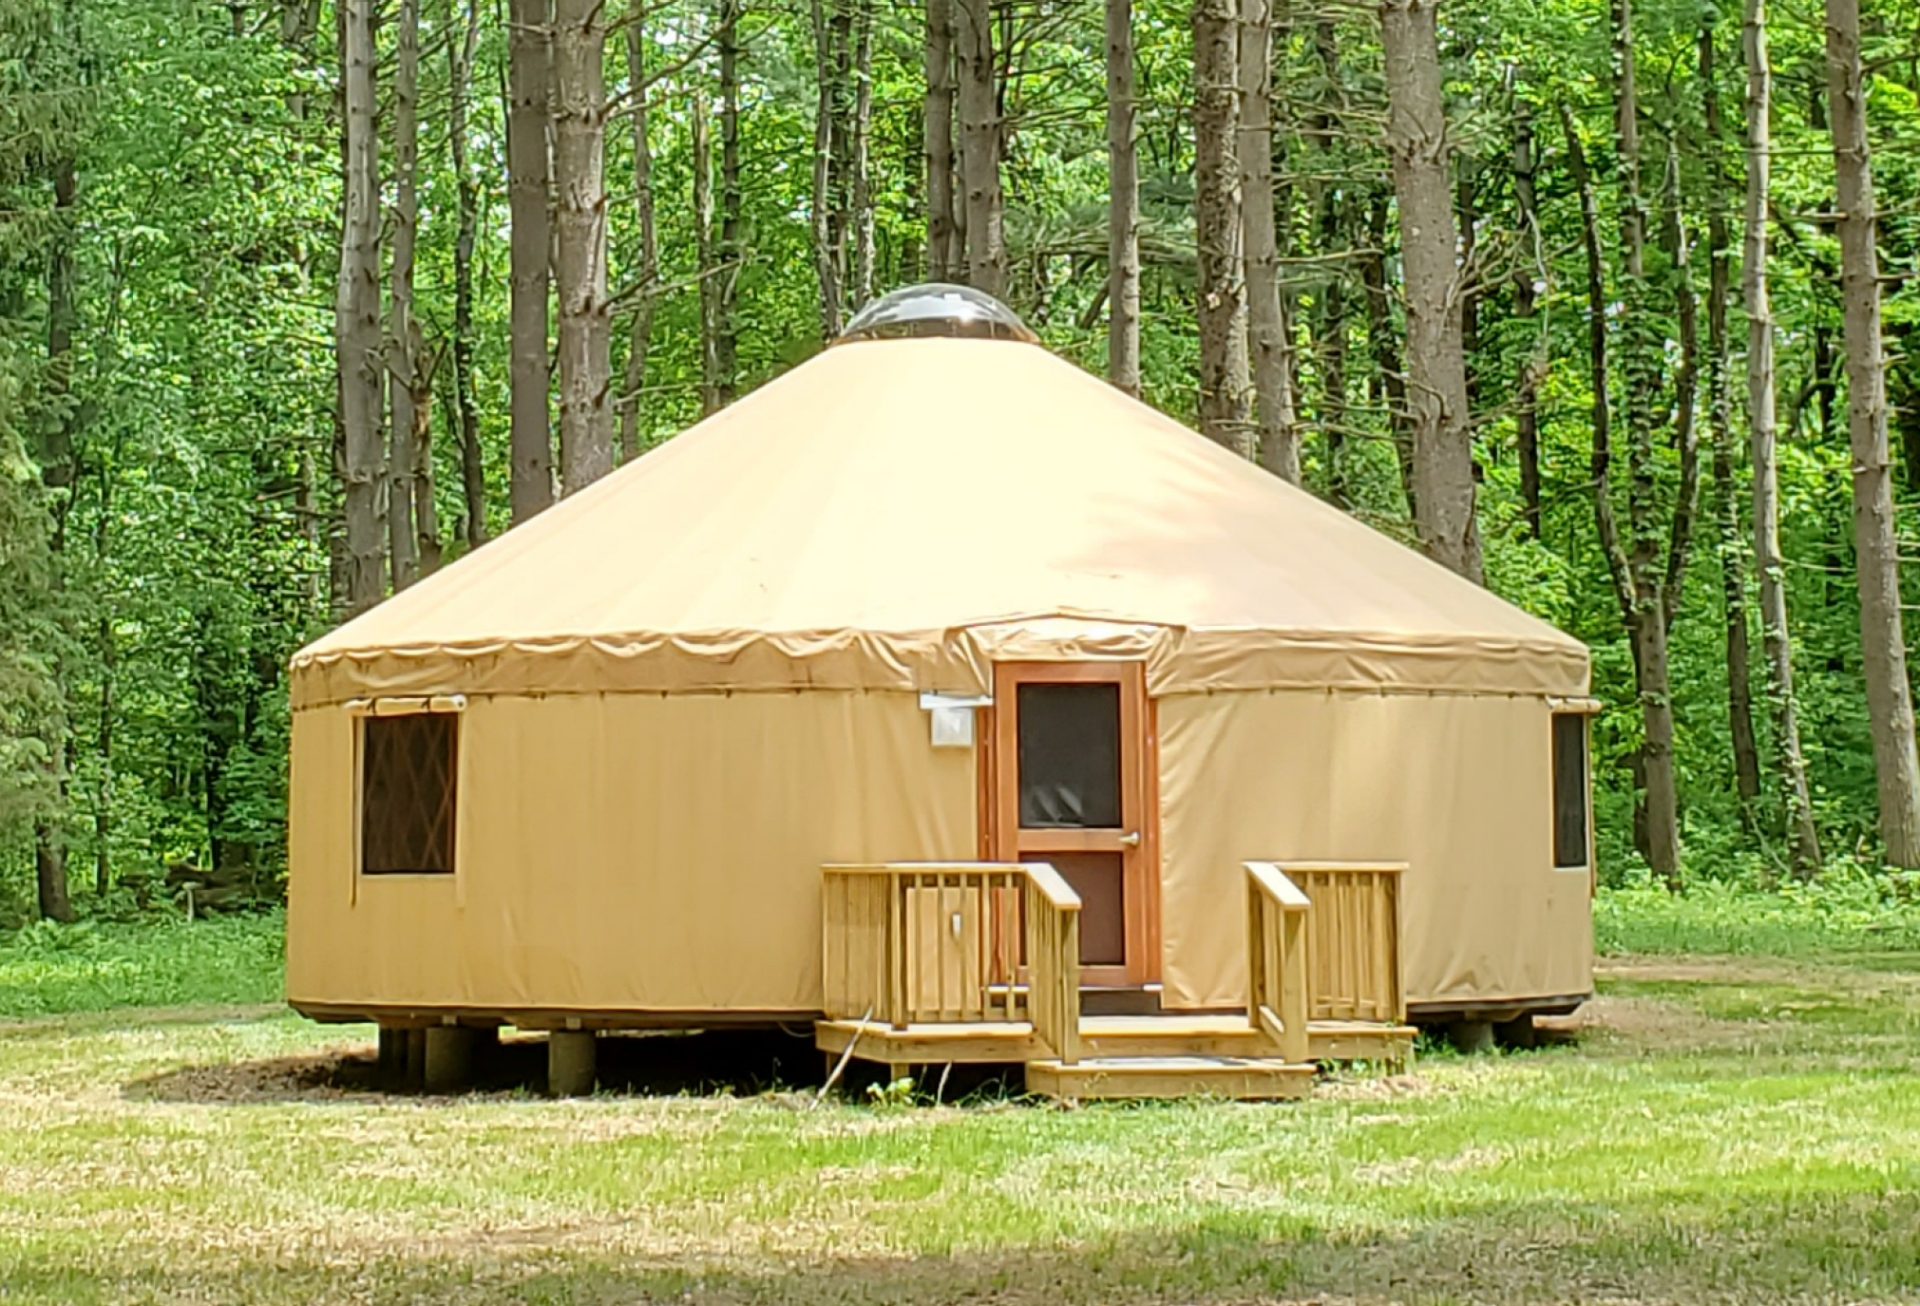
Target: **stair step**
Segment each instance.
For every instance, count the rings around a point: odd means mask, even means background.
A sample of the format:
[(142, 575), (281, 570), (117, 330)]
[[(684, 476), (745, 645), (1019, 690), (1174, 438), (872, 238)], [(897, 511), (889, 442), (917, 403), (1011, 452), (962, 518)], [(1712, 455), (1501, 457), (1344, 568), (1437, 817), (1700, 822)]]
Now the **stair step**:
[(1315, 1081), (1315, 1068), (1308, 1064), (1294, 1064), (1266, 1058), (1223, 1056), (1131, 1056), (1123, 1057), (1098, 1057), (1066, 1064), (1056, 1060), (1035, 1060), (1026, 1065), (1026, 1086), (1031, 1093), (1066, 1099), (1134, 1099), (1206, 1096), (1246, 1100), (1292, 1099), (1308, 1096)]

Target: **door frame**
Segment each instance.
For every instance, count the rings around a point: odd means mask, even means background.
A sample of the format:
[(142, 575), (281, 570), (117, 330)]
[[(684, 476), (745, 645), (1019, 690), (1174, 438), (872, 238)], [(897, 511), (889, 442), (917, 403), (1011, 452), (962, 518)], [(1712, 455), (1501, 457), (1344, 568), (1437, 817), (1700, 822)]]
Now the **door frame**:
[(978, 822), (982, 860), (1009, 862), (1022, 861), (1018, 808), (1017, 686), (1023, 683), (1115, 683), (1120, 688), (1121, 778), (1123, 815), (1130, 801), (1137, 805), (1139, 844), (1115, 850), (1112, 838), (1070, 829), (1048, 831), (1025, 841), (1032, 855), (1082, 850), (1122, 852), (1126, 964), (1082, 967), (1082, 986), (1139, 988), (1160, 982), (1161, 975), (1161, 853), (1157, 705), (1146, 693), (1143, 663), (1130, 661), (1013, 661), (993, 663), (993, 705), (986, 709), (978, 756)]

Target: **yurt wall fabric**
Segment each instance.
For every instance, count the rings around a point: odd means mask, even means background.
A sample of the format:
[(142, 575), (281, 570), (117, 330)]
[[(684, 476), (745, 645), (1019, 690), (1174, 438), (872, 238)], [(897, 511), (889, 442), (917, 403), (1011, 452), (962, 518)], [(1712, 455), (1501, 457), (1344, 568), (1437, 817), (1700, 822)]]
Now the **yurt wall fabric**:
[(1245, 970), (1243, 860), (1403, 861), (1402, 940), (1407, 998), (1420, 1003), (1586, 994), (1591, 988), (1591, 879), (1587, 869), (1556, 869), (1552, 839), (1552, 707), (1546, 698), (1521, 696), (1289, 692), (1170, 696), (1157, 705), (1161, 755), (1164, 1005), (1209, 1008), (1244, 1002)]
[(354, 876), (354, 717), (340, 708), (303, 711), (294, 717), (289, 996), (296, 1003), (501, 1009), (802, 1012), (818, 1008), (820, 988), (820, 865), (840, 860), (970, 860), (976, 855), (976, 783), (971, 752), (930, 748), (927, 716), (910, 694), (813, 690), (807, 692), (475, 697), (462, 715), (457, 869), (452, 876)]

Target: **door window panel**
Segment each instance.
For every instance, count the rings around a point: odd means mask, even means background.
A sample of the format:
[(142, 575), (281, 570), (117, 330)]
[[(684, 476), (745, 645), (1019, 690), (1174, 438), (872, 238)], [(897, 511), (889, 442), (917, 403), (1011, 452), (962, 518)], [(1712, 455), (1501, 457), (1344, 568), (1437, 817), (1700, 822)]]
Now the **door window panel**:
[(1120, 685), (1105, 683), (1023, 683), (1017, 689), (1019, 820), (1022, 828), (1118, 828), (1122, 822), (1120, 726)]

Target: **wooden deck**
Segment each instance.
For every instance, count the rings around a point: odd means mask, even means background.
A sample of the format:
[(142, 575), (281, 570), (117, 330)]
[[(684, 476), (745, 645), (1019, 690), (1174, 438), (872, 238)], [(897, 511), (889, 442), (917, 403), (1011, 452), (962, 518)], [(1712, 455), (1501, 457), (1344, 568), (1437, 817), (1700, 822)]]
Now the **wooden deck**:
[[(951, 1063), (1019, 1063), (1049, 1058), (1052, 1054), (1027, 1021), (917, 1024), (899, 1028), (854, 1019), (816, 1021), (816, 1045), (825, 1053), (839, 1055), (852, 1045), (857, 1058), (894, 1065), (929, 1065)], [(1081, 1050), (1086, 1057), (1245, 1057), (1261, 1055), (1267, 1046), (1243, 1015), (1162, 1015), (1144, 1016), (1087, 1016), (1081, 1018)], [(1410, 1064), (1415, 1030), (1409, 1026), (1347, 1021), (1310, 1022), (1308, 1061), (1315, 1063), (1372, 1062), (1395, 1065)]]
[(1366, 1062), (1397, 1069), (1410, 1066), (1415, 1031), (1406, 1025), (1400, 973), (1397, 865), (1314, 863), (1297, 868), (1315, 894), (1304, 891), (1278, 862), (1247, 863), (1249, 999), (1244, 1012), (1090, 1016), (1081, 1011), (1078, 898), (1050, 866), (982, 863), (826, 867), (825, 960), (827, 1016), (816, 1023), (816, 1044), (827, 1055), (881, 1063), (896, 1075), (920, 1066), (966, 1063), (1024, 1064), (1028, 1091), (1061, 1098), (1143, 1098), (1200, 1095), (1248, 1099), (1292, 1098), (1307, 1094), (1324, 1062)]
[(1211, 1057), (1201, 1056), (1160, 1057), (1095, 1058), (1067, 1064), (1052, 1059), (1027, 1063), (1025, 1074), (1026, 1086), (1031, 1093), (1067, 1100), (1175, 1098), (1205, 1096), (1242, 1100), (1271, 1100), (1301, 1098), (1311, 1094), (1315, 1079), (1314, 1067), (1270, 1058)]

